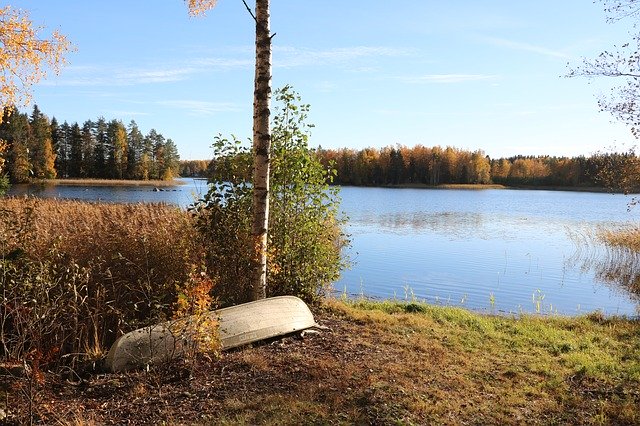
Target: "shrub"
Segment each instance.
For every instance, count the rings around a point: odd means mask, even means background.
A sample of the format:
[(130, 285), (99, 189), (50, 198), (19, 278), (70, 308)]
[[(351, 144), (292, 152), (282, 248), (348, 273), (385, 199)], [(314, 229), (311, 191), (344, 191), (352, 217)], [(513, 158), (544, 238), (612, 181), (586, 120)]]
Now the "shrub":
[[(299, 103), (300, 97), (287, 86), (275, 92), (275, 98), (278, 103), (272, 124), (271, 181), (270, 195), (267, 296), (296, 295), (311, 303), (322, 295), (338, 277), (345, 264), (341, 256), (341, 249), (348, 241), (340, 228), (338, 188), (326, 184), (336, 173), (333, 169), (323, 167), (315, 151), (308, 147), (310, 125), (304, 124), (310, 107)], [(216, 293), (223, 304), (243, 303), (251, 298), (251, 281), (253, 266), (251, 224), (252, 189), (249, 181), (251, 174), (251, 150), (233, 137), (229, 139), (217, 136), (214, 142), (213, 176), (208, 194), (191, 208), (197, 217), (197, 226), (207, 245), (208, 267), (216, 273)]]

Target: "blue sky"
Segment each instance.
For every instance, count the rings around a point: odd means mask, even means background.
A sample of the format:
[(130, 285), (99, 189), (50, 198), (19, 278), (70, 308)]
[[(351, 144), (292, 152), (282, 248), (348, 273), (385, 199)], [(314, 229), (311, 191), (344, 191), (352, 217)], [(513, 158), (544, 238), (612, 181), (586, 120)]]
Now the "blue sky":
[[(493, 158), (520, 154), (587, 155), (614, 145), (623, 148), (634, 142), (627, 128), (597, 108), (597, 94), (606, 93), (615, 81), (564, 78), (567, 67), (629, 38), (632, 22), (606, 23), (602, 5), (588, 0), (507, 1), (503, 0), (463, 1), (402, 0), (386, 1), (273, 0), (271, 10), (274, 36), (273, 88), (290, 83), (311, 106), (310, 122), (315, 124), (310, 144), (331, 148), (424, 144), (483, 150)], [(182, 159), (210, 159), (211, 143), (215, 134), (251, 137), (254, 23), (240, 0), (223, 0), (203, 18), (189, 18), (182, 0), (117, 0), (103, 1), (71, 0), (10, 1), (11, 6), (29, 10), (33, 22), (62, 31), (77, 47), (59, 76), (51, 76), (34, 88), (34, 100), (47, 115), (71, 122), (101, 117), (121, 119), (126, 125), (133, 118), (145, 133), (153, 128), (176, 141)]]

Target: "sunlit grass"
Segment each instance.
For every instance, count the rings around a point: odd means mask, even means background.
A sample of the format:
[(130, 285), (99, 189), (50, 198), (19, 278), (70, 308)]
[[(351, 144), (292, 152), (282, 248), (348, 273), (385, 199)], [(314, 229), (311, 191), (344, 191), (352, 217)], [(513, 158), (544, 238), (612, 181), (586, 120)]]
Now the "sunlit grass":
[[(475, 418), (469, 413), (476, 412), (478, 421), (515, 423), (532, 421), (526, 414), (536, 415), (536, 421), (595, 423), (602, 417), (608, 422), (635, 424), (640, 421), (640, 340), (640, 322), (623, 318), (605, 318), (597, 314), (573, 318), (554, 316), (523, 315), (516, 317), (481, 315), (461, 308), (436, 306), (412, 302), (376, 302), (359, 300), (350, 302), (329, 302), (330, 309), (356, 322), (366, 324), (368, 328), (402, 350), (395, 363), (383, 369), (381, 380), (407, 383), (402, 396), (387, 396), (439, 422), (446, 422), (446, 418), (440, 417), (445, 411), (465, 413), (464, 418)], [(433, 392), (434, 383), (449, 390), (438, 394), (438, 405), (425, 404), (420, 400), (424, 392)], [(494, 406), (496, 411), (490, 413), (489, 406)]]

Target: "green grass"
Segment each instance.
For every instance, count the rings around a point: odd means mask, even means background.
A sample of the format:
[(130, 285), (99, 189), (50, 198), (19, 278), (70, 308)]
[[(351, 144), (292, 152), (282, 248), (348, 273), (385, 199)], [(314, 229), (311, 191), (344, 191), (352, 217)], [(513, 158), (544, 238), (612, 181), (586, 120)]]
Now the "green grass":
[[(458, 308), (430, 306), (425, 304), (401, 302), (374, 302), (362, 301), (331, 303), (331, 309), (380, 333), (403, 349), (397, 365), (381, 374), (398, 382), (407, 380), (408, 389), (414, 389), (399, 396), (389, 393), (385, 397), (413, 408), (412, 414), (423, 413), (420, 417), (446, 423), (445, 412), (457, 411), (465, 419), (475, 412), (479, 423), (517, 423), (516, 418), (528, 423), (547, 422), (594, 424), (602, 423), (640, 424), (640, 322), (623, 318), (603, 318), (597, 314), (574, 318), (529, 316), (510, 317), (482, 315)], [(434, 384), (446, 388), (447, 393), (437, 393), (442, 412), (420, 402), (423, 394), (433, 393)], [(431, 354), (428, 360), (420, 352)], [(495, 407), (495, 411), (490, 411), (487, 405)], [(473, 402), (464, 406), (464, 401)]]

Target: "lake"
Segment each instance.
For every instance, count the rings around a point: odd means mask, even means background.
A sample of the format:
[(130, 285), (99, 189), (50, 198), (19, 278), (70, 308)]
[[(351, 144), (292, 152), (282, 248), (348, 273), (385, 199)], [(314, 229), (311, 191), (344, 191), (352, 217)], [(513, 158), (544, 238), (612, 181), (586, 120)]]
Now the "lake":
[[(617, 194), (530, 190), (464, 190), (343, 187), (341, 191), (343, 210), (348, 218), (347, 231), (351, 234), (352, 246), (347, 254), (354, 264), (335, 285), (335, 292), (353, 297), (392, 298), (466, 307), (470, 309), (498, 313), (532, 313), (574, 315), (600, 310), (608, 315), (640, 315), (640, 298), (626, 291), (606, 269), (607, 251), (592, 238), (597, 229), (638, 223), (639, 208), (627, 210), (628, 197)], [(135, 186), (92, 187), (51, 186), (43, 187), (15, 185), (11, 191), (11, 195), (28, 194), (38, 196), (114, 202), (168, 202), (184, 207), (207, 191), (204, 180), (183, 179), (185, 184), (155, 192), (153, 187)]]

